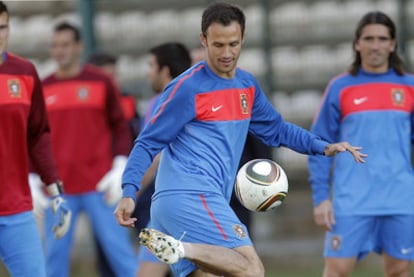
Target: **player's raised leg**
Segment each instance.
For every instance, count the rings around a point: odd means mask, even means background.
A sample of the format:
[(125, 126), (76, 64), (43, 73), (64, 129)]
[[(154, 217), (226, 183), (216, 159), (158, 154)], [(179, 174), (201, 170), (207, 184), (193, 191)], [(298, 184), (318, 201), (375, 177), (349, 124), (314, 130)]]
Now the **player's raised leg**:
[[(182, 258), (188, 259), (197, 265), (201, 269), (195, 271), (194, 274), (198, 271), (216, 274), (223, 274), (234, 276), (253, 276), (255, 277), (264, 276), (264, 267), (255, 250), (252, 246), (243, 246), (232, 249), (224, 247), (212, 245), (182, 242), (154, 229), (143, 229), (139, 236), (141, 244), (145, 245), (152, 252), (162, 261), (169, 264), (175, 264)], [(199, 276), (199, 275), (190, 275), (193, 276)]]
[(231, 276), (256, 276), (254, 277), (264, 276), (264, 267), (257, 254), (253, 246), (244, 246), (232, 249), (230, 249), (223, 247), (210, 245), (200, 244), (184, 243), (185, 254), (184, 257), (195, 263), (204, 271), (213, 273), (218, 272), (227, 274)]
[(177, 194), (164, 195), (153, 198), (151, 209), (151, 225), (140, 233), (140, 243), (146, 246), (160, 260), (171, 265), (172, 270), (176, 276), (186, 276), (198, 270), (215, 274), (234, 276), (264, 276), (264, 268), (253, 246), (247, 229), (240, 221), (225, 199), (216, 193), (191, 194), (180, 194), (180, 201), (177, 201)]

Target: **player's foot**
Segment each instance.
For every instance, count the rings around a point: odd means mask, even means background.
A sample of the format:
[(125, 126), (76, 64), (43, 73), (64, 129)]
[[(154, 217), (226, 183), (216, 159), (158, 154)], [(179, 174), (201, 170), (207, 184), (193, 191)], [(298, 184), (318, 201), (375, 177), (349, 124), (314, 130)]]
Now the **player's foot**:
[(147, 247), (159, 260), (168, 264), (173, 264), (179, 261), (184, 255), (184, 249), (183, 245), (181, 241), (177, 240), (170, 236), (158, 231), (154, 229), (144, 228), (139, 234), (139, 243)]

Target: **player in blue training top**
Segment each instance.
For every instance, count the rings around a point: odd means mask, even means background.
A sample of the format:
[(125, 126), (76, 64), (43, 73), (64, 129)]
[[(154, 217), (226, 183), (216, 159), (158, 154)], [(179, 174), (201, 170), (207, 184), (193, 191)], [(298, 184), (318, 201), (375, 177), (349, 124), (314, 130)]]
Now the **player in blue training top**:
[[(155, 95), (148, 101), (142, 121), (142, 129), (150, 120), (152, 115), (158, 104), (159, 98), (164, 89), (169, 83), (173, 79), (183, 72), (191, 66), (191, 59), (189, 50), (182, 43), (174, 42), (168, 42), (152, 47), (149, 51), (149, 66), (147, 74), (148, 81)], [(138, 259), (139, 267), (136, 277), (159, 277), (170, 276), (168, 265), (159, 261), (146, 247), (141, 247), (139, 253)], [(155, 188), (154, 182), (155, 178), (150, 178), (153, 179), (142, 191), (141, 189), (133, 215), (139, 219), (135, 227), (139, 231), (143, 228), (145, 228), (150, 220), (150, 214), (151, 198)], [(156, 158), (152, 166), (155, 171), (158, 166), (158, 158)], [(157, 172), (153, 172), (149, 175), (151, 176)]]
[[(410, 276), (410, 261), (414, 259), (414, 179), (411, 157), (411, 146), (413, 139), (414, 113), (414, 77), (403, 73), (402, 62), (397, 53), (396, 28), (391, 19), (383, 12), (370, 12), (363, 16), (357, 27), (353, 44), (355, 59), (348, 72), (333, 79), (327, 87), (320, 112), (316, 117), (312, 128), (313, 132), (328, 141), (346, 140), (362, 147), (371, 158), (365, 166), (355, 166), (354, 162), (345, 155), (338, 156), (334, 159), (320, 156), (309, 157), (310, 179), (313, 192), (315, 222), (328, 230), (325, 243), (325, 263), (324, 276), (350, 276), (358, 258), (374, 249), (383, 255), (385, 276)], [(332, 179), (330, 172), (333, 167)], [(332, 200), (329, 198), (332, 190)]]
[(140, 189), (142, 177), (154, 157), (161, 151), (161, 155), (151, 209), (151, 228), (143, 230), (140, 234), (141, 243), (146, 246), (161, 260), (172, 265), (175, 276), (200, 276), (204, 274), (213, 274), (230, 276), (264, 276), (263, 265), (254, 248), (247, 231), (229, 205), (238, 165), (248, 131), (270, 146), (287, 146), (300, 153), (332, 156), (339, 152), (350, 151), (358, 163), (367, 155), (359, 153), (360, 148), (351, 146), (346, 142), (330, 144), (298, 126), (284, 121), (281, 116), (272, 106), (252, 75), (238, 68), (237, 63), (242, 45), (245, 26), (245, 16), (238, 7), (223, 3), (213, 3), (203, 12), (200, 38), (206, 52), (206, 60), (196, 64), (175, 79), (166, 87), (157, 110), (136, 141), (128, 161), (123, 177), (123, 197), (114, 213), (120, 225), (133, 226), (136, 219), (130, 217), (135, 205), (136, 192)]

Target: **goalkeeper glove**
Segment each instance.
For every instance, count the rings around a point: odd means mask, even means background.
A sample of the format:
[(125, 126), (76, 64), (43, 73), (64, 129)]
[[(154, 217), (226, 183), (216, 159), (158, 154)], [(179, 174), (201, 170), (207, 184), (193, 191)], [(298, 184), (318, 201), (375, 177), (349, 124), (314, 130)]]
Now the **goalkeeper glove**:
[(49, 200), (42, 189), (43, 185), (43, 183), (39, 175), (35, 173), (29, 173), (28, 180), (29, 178), (29, 183), (32, 197), (33, 205), (33, 211), (36, 217), (41, 218), (42, 218), (44, 214), (44, 210), (49, 207)]
[(126, 165), (127, 161), (127, 157), (123, 156), (116, 156), (113, 161), (113, 166), (104, 176), (98, 183), (96, 187), (97, 191), (104, 192), (105, 194), (105, 200), (107, 204), (111, 206), (116, 204), (122, 197), (122, 175)]
[(54, 216), (53, 231), (56, 239), (63, 237), (69, 229), (71, 222), (71, 211), (66, 201), (63, 197), (63, 190), (61, 182), (57, 180), (57, 182), (51, 184), (47, 186), (47, 190), (51, 198), (51, 206)]

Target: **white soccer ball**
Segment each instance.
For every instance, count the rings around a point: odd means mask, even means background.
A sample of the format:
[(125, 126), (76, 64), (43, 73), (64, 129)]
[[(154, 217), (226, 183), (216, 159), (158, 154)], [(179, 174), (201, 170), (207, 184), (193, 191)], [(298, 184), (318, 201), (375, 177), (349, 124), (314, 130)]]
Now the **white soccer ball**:
[(255, 159), (244, 164), (239, 170), (236, 178), (235, 193), (238, 199), (243, 206), (252, 211), (261, 212), (267, 211), (275, 208), (281, 205), (288, 193), (288, 179), (282, 167), (274, 161), (266, 159)]

